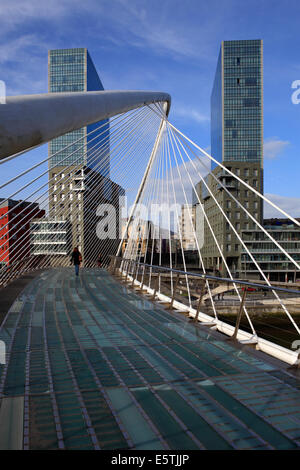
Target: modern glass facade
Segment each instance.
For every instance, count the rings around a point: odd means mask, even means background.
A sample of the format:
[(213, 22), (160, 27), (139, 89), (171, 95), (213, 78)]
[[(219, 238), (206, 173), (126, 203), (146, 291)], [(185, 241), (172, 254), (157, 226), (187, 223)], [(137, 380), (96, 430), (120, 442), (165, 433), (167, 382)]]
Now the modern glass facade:
[[(299, 278), (299, 274), (295, 268), (295, 266), (281, 250), (260, 230), (254, 229), (255, 230), (245, 231), (242, 234), (246, 245), (254, 258), (271, 281), (278, 281), (285, 282), (289, 281), (294, 282)], [(292, 223), (287, 219), (273, 219), (264, 221), (264, 227), (269, 233), (292, 258), (299, 263), (300, 260), (300, 231), (299, 227)], [(254, 273), (258, 270), (250, 258), (245, 249), (242, 249), (241, 258), (241, 270), (247, 273)], [(274, 225), (267, 225), (271, 222)]]
[[(257, 227), (255, 221), (263, 224), (263, 206), (261, 198), (251, 191), (220, 167), (218, 163), (223, 165), (257, 191), (263, 195), (263, 45), (261, 40), (222, 41), (218, 59), (211, 97), (211, 153), (217, 163), (212, 162), (212, 174), (208, 176), (206, 181), (211, 192), (207, 190), (203, 184), (200, 185), (201, 202), (209, 221), (204, 223), (204, 242), (202, 252), (205, 265), (208, 269), (220, 271), (225, 277), (228, 273), (218, 247), (222, 249), (227, 265), (231, 271), (237, 275), (241, 272), (241, 251), (240, 236), (243, 230), (253, 230)], [(246, 210), (252, 215), (253, 219), (233, 201), (230, 195), (237, 199)], [(216, 200), (226, 215), (226, 220), (217, 206)]]
[[(228, 162), (247, 162), (258, 163), (262, 168), (263, 156), (263, 113), (262, 106), (263, 84), (263, 57), (261, 40), (242, 40), (238, 41), (223, 41), (221, 46), (211, 99), (211, 140), (212, 154), (215, 159), (223, 163)], [(213, 163), (212, 168), (217, 166)]]
[[(222, 47), (219, 55), (215, 77), (213, 87), (211, 98), (211, 154), (217, 161), (222, 162), (223, 158), (223, 150), (222, 152), (223, 144), (223, 132), (222, 91)], [(216, 164), (212, 162), (212, 168), (216, 168)]]
[[(108, 240), (100, 240), (97, 235), (97, 224), (99, 220), (97, 210), (100, 204), (110, 203), (115, 207), (117, 215), (119, 210), (119, 197), (125, 193), (123, 189), (110, 179), (110, 137), (109, 120), (104, 120), (87, 126), (54, 139), (49, 145), (49, 154), (60, 151), (58, 155), (52, 156), (49, 166), (49, 215), (47, 222), (50, 228), (46, 234), (38, 232), (34, 234), (36, 249), (40, 253), (47, 249), (47, 254), (58, 254), (66, 256), (72, 247), (77, 246), (82, 255), (85, 266), (92, 265), (99, 253), (115, 254), (120, 239)], [(49, 92), (57, 93), (66, 92), (79, 92), (100, 91), (104, 89), (87, 49), (86, 48), (54, 50), (49, 51)], [(69, 227), (68, 237), (51, 229), (51, 225), (55, 226), (58, 219)], [(48, 238), (54, 241), (51, 247)], [(72, 143), (81, 138), (80, 142)], [(93, 134), (88, 134), (97, 129)], [(67, 145), (71, 146), (64, 150)]]
[(39, 221), (36, 220), (31, 223), (31, 253), (34, 255), (61, 255), (65, 256), (69, 254), (71, 250), (71, 226), (70, 222), (63, 220), (64, 221), (55, 220), (53, 221), (44, 219)]
[[(104, 89), (101, 81), (89, 54), (86, 48), (77, 48), (75, 49), (61, 49), (49, 51), (48, 61), (49, 85), (49, 92), (69, 92), (92, 91), (100, 91)], [(109, 138), (108, 119), (82, 128), (59, 137), (49, 143), (49, 156), (59, 151), (61, 152), (57, 155), (52, 157), (49, 164), (51, 169), (56, 166), (85, 165), (98, 171), (105, 176), (109, 176), (109, 162), (106, 151), (106, 159), (96, 156), (91, 149), (89, 158), (87, 155), (87, 149), (96, 148), (95, 145), (100, 143), (100, 140), (104, 139), (108, 148), (109, 144)], [(100, 131), (90, 136), (87, 134), (104, 124), (101, 137), (94, 138)], [(77, 143), (72, 145), (66, 150), (61, 150), (78, 139), (82, 139)]]

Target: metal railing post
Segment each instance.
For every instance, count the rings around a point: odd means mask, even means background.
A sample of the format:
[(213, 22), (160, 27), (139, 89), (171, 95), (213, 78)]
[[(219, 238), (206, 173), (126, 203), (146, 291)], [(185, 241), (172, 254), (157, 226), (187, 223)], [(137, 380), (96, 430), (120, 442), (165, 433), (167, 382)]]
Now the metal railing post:
[(112, 255), (110, 255), (110, 260), (108, 268), (108, 271), (112, 274), (114, 274), (116, 261), (116, 257)]
[(236, 340), (242, 315), (242, 311), (244, 306), (245, 301), (247, 292), (247, 290), (248, 289), (244, 288), (243, 296), (242, 297), (240, 306), (239, 311), (237, 317), (234, 333), (233, 334), (229, 339), (234, 340)]
[(156, 295), (159, 285), (159, 276), (157, 273), (157, 276), (155, 284), (153, 296), (150, 298), (153, 300), (155, 300)]
[(167, 308), (168, 309), (173, 309), (173, 305), (175, 298), (176, 292), (178, 287), (180, 276), (181, 275), (177, 274), (175, 284), (173, 291), (173, 292), (170, 304), (169, 305)]
[(136, 279), (135, 276), (137, 275), (138, 269), (138, 264), (134, 262), (132, 276), (133, 280), (132, 278), (132, 282), (131, 286), (134, 286), (134, 283)]
[(116, 257), (116, 262), (114, 266), (114, 271), (113, 273), (116, 277), (117, 275), (119, 276), (123, 276), (121, 272), (121, 270), (122, 260), (120, 258)]
[(118, 261), (117, 257), (114, 257), (114, 262), (112, 268), (112, 275), (115, 275), (116, 270), (116, 266)]
[(130, 260), (128, 260), (127, 263), (126, 269), (125, 284), (127, 281), (128, 273), (130, 264)]
[(144, 265), (143, 274), (142, 276), (140, 289), (142, 292), (144, 285), (144, 279), (146, 267)]
[(198, 303), (197, 308), (196, 314), (194, 318), (194, 321), (197, 322), (198, 320), (199, 315), (201, 306), (205, 291), (205, 285), (206, 281), (204, 280), (202, 283), (200, 295)]
[(120, 272), (121, 265), (122, 261), (122, 258), (120, 258), (116, 257), (116, 262), (114, 266), (114, 274), (116, 274), (116, 270), (118, 270)]
[(118, 263), (119, 263), (118, 266), (118, 270), (121, 276), (122, 278), (123, 276), (123, 274), (122, 274), (125, 269), (126, 264), (126, 260), (122, 259), (124, 258), (119, 257), (118, 260), (119, 260)]

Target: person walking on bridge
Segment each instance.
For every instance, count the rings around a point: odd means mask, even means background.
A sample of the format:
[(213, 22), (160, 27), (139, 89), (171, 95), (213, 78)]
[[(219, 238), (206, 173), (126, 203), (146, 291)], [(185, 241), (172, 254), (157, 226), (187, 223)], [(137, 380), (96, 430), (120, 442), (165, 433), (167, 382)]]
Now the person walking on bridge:
[(81, 254), (78, 249), (78, 247), (75, 247), (72, 253), (71, 260), (71, 264), (74, 264), (75, 268), (75, 273), (77, 277), (79, 274), (79, 270), (80, 264), (82, 260), (82, 258)]

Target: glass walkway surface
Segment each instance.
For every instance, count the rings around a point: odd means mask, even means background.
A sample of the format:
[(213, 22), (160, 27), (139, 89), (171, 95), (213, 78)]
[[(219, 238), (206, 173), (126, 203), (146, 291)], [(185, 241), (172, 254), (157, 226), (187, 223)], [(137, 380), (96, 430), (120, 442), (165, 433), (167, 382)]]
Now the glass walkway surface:
[(48, 271), (32, 281), (15, 301), (0, 328), (0, 339), (6, 343), (6, 365), (0, 365), (0, 448), (47, 449), (100, 449), (107, 450), (128, 449), (183, 450), (206, 449), (215, 450), (238, 449), (300, 449), (300, 380), (283, 369), (279, 361), (272, 360), (260, 353), (238, 348), (219, 333), (194, 325), (185, 316), (165, 310), (159, 305), (147, 300), (119, 283), (104, 270), (82, 269), (79, 278), (75, 276), (72, 268)]

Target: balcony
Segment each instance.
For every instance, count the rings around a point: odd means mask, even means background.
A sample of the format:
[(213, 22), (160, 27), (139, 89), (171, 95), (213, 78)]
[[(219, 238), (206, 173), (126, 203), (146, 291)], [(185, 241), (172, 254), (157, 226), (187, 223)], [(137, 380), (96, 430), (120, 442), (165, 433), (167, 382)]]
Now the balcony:
[(84, 191), (85, 189), (84, 178), (79, 178), (81, 179), (76, 178), (76, 180), (73, 180), (72, 187), (72, 191)]
[(218, 178), (218, 179), (223, 186), (220, 184), (217, 185), (217, 189), (220, 190), (224, 189), (223, 187), (224, 185), (226, 189), (234, 189), (234, 190), (238, 188), (238, 182), (230, 175), (223, 172)]

